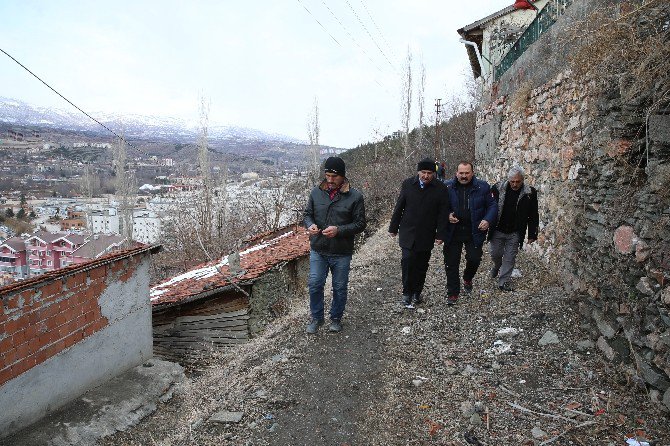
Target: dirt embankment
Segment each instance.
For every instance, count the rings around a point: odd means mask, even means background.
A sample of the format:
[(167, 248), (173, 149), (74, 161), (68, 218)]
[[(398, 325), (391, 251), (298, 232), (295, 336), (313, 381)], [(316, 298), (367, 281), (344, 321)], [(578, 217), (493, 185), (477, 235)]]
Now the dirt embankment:
[[(531, 254), (521, 253), (517, 265), (524, 276), (514, 280), (516, 292), (500, 293), (486, 274), (489, 264), (486, 252), (472, 292), (453, 307), (445, 305), (441, 249), (434, 250), (425, 293), (426, 303), (413, 311), (399, 308), (400, 286), (399, 247), (383, 231), (371, 237), (355, 256), (350, 281), (350, 298), (343, 332), (331, 335), (323, 329), (313, 337), (303, 333), (308, 311), (306, 295), (296, 300), (289, 314), (281, 318), (259, 338), (215, 360), (213, 367), (184, 387), (180, 393), (132, 430), (102, 440), (101, 445), (185, 445), (395, 445), (418, 444), (453, 445), (626, 445), (626, 438), (636, 434), (660, 445), (670, 445), (670, 422), (660, 403), (651, 402), (645, 390), (628, 377), (617, 375), (597, 350), (572, 301), (553, 280), (551, 274)], [(220, 411), (236, 412), (238, 423), (212, 423), (209, 418)]]

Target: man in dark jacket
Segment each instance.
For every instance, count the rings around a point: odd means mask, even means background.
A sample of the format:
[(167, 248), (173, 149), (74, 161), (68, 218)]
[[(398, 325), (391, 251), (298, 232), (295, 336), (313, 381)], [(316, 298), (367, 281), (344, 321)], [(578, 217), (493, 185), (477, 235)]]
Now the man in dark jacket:
[(444, 184), (440, 181), (435, 179), (436, 173), (436, 163), (428, 158), (419, 162), (417, 166), (418, 174), (403, 181), (400, 191), (391, 219), (388, 231), (391, 236), (395, 236), (400, 232), (399, 243), (402, 250), (401, 262), (403, 291), (402, 296), (402, 302), (405, 307), (410, 308), (412, 304), (420, 304), (423, 300), (421, 295), (423, 288), (431, 254), (434, 244), (442, 244), (448, 222), (449, 207)]
[(333, 298), (330, 313), (331, 324), (329, 328), (330, 332), (338, 332), (342, 330), (341, 320), (346, 306), (349, 270), (354, 247), (354, 236), (364, 230), (366, 225), (364, 201), (361, 193), (355, 189), (351, 188), (345, 176), (345, 163), (340, 157), (329, 157), (324, 164), (325, 178), (320, 185), (312, 190), (304, 213), (304, 223), (310, 235), (310, 268), (309, 283), (311, 319), (306, 329), (307, 333), (314, 334), (324, 322), (324, 286), (329, 270), (332, 275)]
[(515, 166), (508, 171), (508, 180), (497, 183), (492, 189), (498, 204), (498, 213), (495, 226), (489, 231), (489, 238), (491, 242), (491, 256), (493, 263), (493, 267), (490, 273), (493, 278), (497, 278), (500, 291), (513, 291), (509, 283), (519, 248), (523, 246), (523, 241), (527, 230), (528, 233), (528, 243), (533, 243), (537, 239), (539, 222), (537, 190), (524, 182), (524, 170), (519, 166)]
[(481, 261), (483, 247), (490, 224), (494, 222), (497, 214), (497, 204), (492, 194), (489, 184), (474, 177), (474, 170), (471, 162), (461, 162), (458, 166), (455, 178), (446, 183), (451, 211), (449, 218), (450, 223), (444, 245), (444, 258), (447, 281), (447, 303), (452, 305), (457, 302), (460, 292), (460, 285), (459, 268), (463, 246), (466, 252), (466, 264), (463, 274), (463, 289), (469, 293), (473, 287), (472, 282)]

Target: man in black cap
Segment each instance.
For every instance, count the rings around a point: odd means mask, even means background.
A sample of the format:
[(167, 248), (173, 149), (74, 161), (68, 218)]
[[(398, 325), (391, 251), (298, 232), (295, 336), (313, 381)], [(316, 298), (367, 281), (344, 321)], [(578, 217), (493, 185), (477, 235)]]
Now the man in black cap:
[(435, 180), (436, 172), (436, 163), (427, 157), (418, 163), (417, 168), (418, 174), (404, 180), (401, 186), (400, 193), (395, 206), (388, 231), (390, 236), (394, 237), (400, 232), (399, 243), (402, 250), (401, 262), (403, 291), (402, 296), (402, 304), (407, 308), (412, 308), (412, 304), (422, 304), (422, 292), (431, 254), (434, 244), (442, 244), (447, 228), (450, 209), (446, 187), (441, 181)]
[(304, 223), (310, 235), (310, 266), (309, 285), (311, 319), (306, 329), (307, 333), (314, 334), (324, 322), (324, 286), (329, 270), (332, 275), (333, 298), (330, 313), (329, 332), (339, 332), (342, 328), (341, 319), (345, 310), (350, 264), (353, 252), (355, 235), (363, 231), (366, 226), (364, 201), (362, 194), (351, 187), (345, 175), (345, 163), (340, 157), (329, 157), (324, 163), (325, 179), (311, 191), (304, 214)]

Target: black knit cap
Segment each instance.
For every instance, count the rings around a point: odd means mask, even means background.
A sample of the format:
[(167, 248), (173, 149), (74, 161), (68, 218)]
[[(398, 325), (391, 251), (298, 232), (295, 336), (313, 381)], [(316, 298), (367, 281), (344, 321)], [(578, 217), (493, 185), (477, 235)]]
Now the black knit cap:
[(428, 170), (432, 171), (436, 171), (436, 163), (432, 160), (430, 158), (426, 158), (422, 160), (417, 164), (417, 171)]
[(341, 158), (337, 157), (330, 157), (325, 160), (324, 168), (325, 172), (332, 173), (345, 177), (345, 163)]

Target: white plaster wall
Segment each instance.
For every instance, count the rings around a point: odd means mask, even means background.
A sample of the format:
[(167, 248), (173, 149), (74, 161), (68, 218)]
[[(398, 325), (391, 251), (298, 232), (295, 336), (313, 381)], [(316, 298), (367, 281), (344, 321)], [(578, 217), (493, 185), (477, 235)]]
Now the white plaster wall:
[[(510, 47), (516, 42), (516, 38), (504, 43), (501, 39), (502, 35), (515, 29), (525, 29), (535, 18), (537, 14), (534, 10), (516, 10), (516, 11), (496, 19), (487, 24), (483, 32), (482, 53), (491, 63), (487, 62), (484, 58), (483, 77), (489, 79), (493, 70), (493, 67), (499, 63), (505, 55)], [(540, 10), (551, 0), (539, 0), (533, 3)]]
[(0, 387), (0, 437), (8, 435), (34, 422), (84, 393), (89, 389), (97, 386), (130, 368), (137, 366), (152, 357), (152, 331), (149, 295), (149, 267), (150, 259), (147, 255), (127, 282), (112, 282), (99, 299), (102, 313), (109, 321), (106, 327), (6, 383)]

